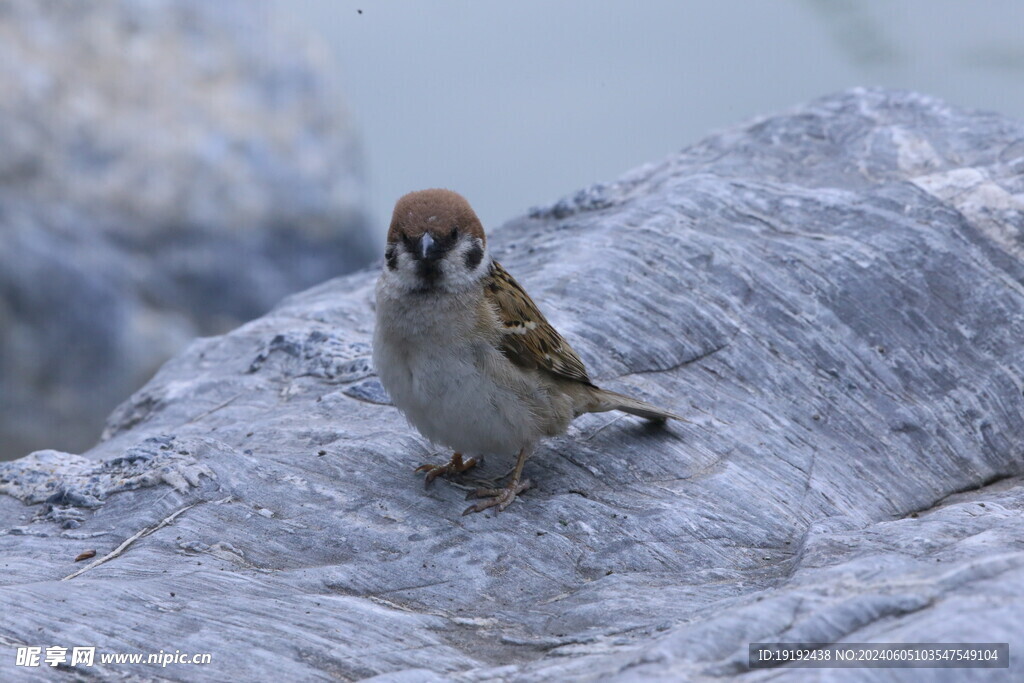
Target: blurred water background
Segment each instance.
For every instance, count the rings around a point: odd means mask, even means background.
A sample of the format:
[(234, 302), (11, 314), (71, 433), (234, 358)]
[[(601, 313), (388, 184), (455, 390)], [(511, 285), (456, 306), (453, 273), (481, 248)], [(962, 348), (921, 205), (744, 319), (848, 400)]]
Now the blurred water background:
[(387, 0), (279, 0), (278, 12), (328, 41), (365, 151), (370, 211), (380, 239), (396, 197), (409, 190), (442, 185), (466, 194), (490, 227), (593, 182), (610, 180), (636, 165), (658, 160), (716, 129), (854, 85), (876, 85), (917, 90), (947, 99), (953, 104), (1024, 117), (1024, 4), (1016, 0), (778, 0), (644, 0), (640, 2), (596, 2), (592, 0), (518, 0), (514, 3), (473, 0)]
[(80, 452), (100, 438), (105, 416), (194, 336), (219, 333), (260, 314), (286, 294), (370, 263), (378, 255), (395, 198), (410, 190), (444, 186), (466, 194), (489, 228), (592, 183), (611, 180), (633, 167), (661, 159), (714, 130), (858, 84), (920, 90), (962, 106), (1024, 116), (1024, 4), (1016, 0), (689, 0), (598, 2), (591, 0), (264, 0), (92, 0), (87, 3), (0, 0), (0, 460), (46, 447)]

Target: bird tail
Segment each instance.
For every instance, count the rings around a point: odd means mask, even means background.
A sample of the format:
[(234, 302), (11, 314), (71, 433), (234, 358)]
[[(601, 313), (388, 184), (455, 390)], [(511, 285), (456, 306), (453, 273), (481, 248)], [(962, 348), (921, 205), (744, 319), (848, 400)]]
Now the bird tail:
[(593, 399), (586, 412), (601, 412), (613, 410), (618, 410), (653, 421), (662, 422), (671, 419), (688, 422), (685, 418), (640, 400), (608, 390), (598, 389), (593, 395)]

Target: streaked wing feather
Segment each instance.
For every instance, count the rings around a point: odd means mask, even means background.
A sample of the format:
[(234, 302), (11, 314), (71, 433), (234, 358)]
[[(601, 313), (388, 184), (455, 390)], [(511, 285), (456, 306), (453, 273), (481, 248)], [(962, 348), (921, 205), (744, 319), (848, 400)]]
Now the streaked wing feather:
[(501, 339), (501, 352), (514, 363), (522, 367), (543, 369), (556, 376), (588, 384), (590, 381), (582, 361), (573, 349), (547, 321), (527, 293), (498, 262), (494, 261), (484, 284), (485, 296), (493, 303), (504, 329)]

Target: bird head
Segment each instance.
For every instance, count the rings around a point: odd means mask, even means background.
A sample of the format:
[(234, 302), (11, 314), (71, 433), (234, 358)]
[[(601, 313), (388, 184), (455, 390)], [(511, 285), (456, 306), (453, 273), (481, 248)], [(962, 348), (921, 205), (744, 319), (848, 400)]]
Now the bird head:
[(467, 201), (457, 193), (442, 189), (430, 189), (405, 194), (396, 204), (388, 233), (385, 254), (385, 272), (412, 291), (456, 291), (472, 285), (486, 272), (486, 238), (481, 222)]

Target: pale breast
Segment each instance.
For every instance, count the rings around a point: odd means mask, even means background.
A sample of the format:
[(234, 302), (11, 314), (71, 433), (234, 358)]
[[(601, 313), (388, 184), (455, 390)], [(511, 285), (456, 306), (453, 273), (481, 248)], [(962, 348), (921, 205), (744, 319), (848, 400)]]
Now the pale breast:
[(431, 441), (468, 454), (514, 455), (521, 448), (536, 441), (545, 431), (544, 416), (549, 413), (547, 394), (543, 388), (513, 367), (496, 349), (475, 331), (476, 320), (461, 313), (468, 307), (447, 305), (448, 301), (410, 306), (406, 299), (389, 297), (387, 293), (378, 291), (377, 316), (374, 343), (374, 361), (380, 381), (409, 422)]
[[(438, 346), (392, 345), (385, 341), (375, 351), (375, 359), (381, 381), (395, 404), (412, 424), (429, 440), (469, 454), (513, 454), (539, 437), (538, 420), (529, 407), (535, 400), (526, 400), (516, 390), (487, 371), (487, 366), (501, 359), (486, 359), (493, 350), (468, 346)], [(530, 387), (523, 385), (519, 391), (536, 394)]]

